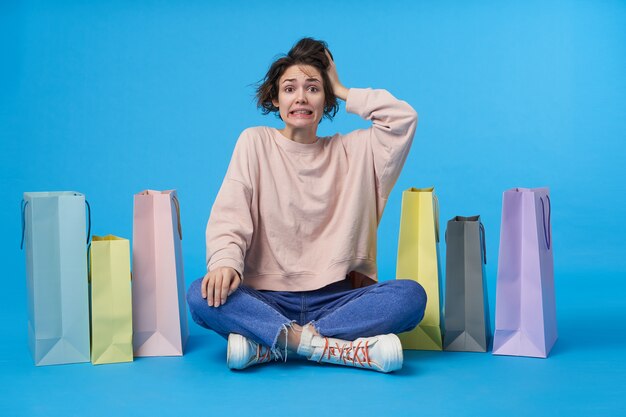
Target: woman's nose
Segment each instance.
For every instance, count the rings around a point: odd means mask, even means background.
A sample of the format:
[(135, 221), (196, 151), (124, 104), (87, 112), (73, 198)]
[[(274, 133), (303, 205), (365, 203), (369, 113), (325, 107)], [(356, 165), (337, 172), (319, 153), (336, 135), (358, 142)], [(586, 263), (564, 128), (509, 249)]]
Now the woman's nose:
[(298, 90), (298, 93), (296, 99), (297, 102), (300, 103), (306, 102), (306, 95), (304, 90)]

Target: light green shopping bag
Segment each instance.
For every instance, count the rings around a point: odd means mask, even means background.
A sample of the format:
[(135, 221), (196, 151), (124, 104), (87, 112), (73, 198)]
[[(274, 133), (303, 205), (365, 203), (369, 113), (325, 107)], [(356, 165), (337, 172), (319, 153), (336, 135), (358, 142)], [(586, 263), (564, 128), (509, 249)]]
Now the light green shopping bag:
[(128, 362), (133, 361), (132, 330), (132, 321), (130, 259), (129, 240), (109, 235), (103, 237), (93, 236), (90, 251), (91, 314), (91, 360), (93, 364)]
[(411, 188), (403, 192), (402, 201), (397, 263), (397, 279), (411, 279), (422, 285), (427, 295), (427, 301), (424, 317), (420, 324), (413, 330), (399, 334), (404, 349), (425, 350), (442, 350), (442, 342), (441, 277), (439, 271), (439, 257), (438, 253), (439, 233), (439, 218), (438, 201), (434, 193), (434, 187), (420, 189)]

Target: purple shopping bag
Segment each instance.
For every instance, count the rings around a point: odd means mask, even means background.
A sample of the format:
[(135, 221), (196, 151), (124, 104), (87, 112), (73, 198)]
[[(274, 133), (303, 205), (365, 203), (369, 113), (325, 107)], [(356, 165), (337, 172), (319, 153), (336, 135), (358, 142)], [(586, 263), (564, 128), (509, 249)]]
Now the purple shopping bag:
[(557, 338), (553, 259), (550, 216), (551, 208), (548, 188), (515, 188), (504, 192), (503, 201), (496, 295), (495, 329), (492, 354), (537, 357), (546, 358)]

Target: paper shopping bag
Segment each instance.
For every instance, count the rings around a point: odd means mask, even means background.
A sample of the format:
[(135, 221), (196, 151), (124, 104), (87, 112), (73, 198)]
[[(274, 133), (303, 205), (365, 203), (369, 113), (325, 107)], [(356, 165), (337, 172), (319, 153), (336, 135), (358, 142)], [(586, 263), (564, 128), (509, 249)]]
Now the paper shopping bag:
[(493, 347), (493, 354), (537, 357), (546, 358), (557, 338), (553, 257), (551, 235), (551, 208), (548, 188), (516, 188), (504, 192), (503, 200), (496, 294), (495, 329)]
[(132, 329), (132, 308), (130, 272), (130, 249), (128, 240), (110, 235), (102, 237), (93, 236), (90, 249), (91, 331), (91, 360), (93, 364), (99, 364), (123, 362), (129, 362), (133, 360)]
[(427, 302), (423, 320), (414, 330), (399, 334), (404, 349), (431, 350), (442, 350), (441, 322), (441, 287), (438, 256), (439, 228), (439, 217), (438, 202), (434, 192), (434, 187), (421, 189), (411, 188), (403, 192), (402, 201), (396, 275), (397, 279), (412, 279), (422, 285), (427, 295)]
[(480, 220), (480, 216), (473, 216), (467, 217), (457, 216), (448, 221), (445, 235), (446, 247), (445, 305), (444, 310), (445, 327), (444, 340), (444, 350), (451, 351), (483, 352), (487, 351), (490, 334), (489, 311), (484, 266), (486, 262), (486, 249), (484, 228)]
[(84, 362), (89, 362), (89, 317), (87, 261), (87, 243), (89, 239), (86, 224), (86, 203), (84, 195), (76, 192), (28, 192), (24, 194), (22, 205), (22, 244), (25, 248), (26, 262), (29, 345), (36, 365), (47, 365)]
[(184, 296), (184, 280), (182, 250), (181, 244), (182, 236), (179, 205), (176, 190), (162, 191), (147, 190), (134, 195), (133, 234), (133, 333), (134, 356), (179, 356), (183, 354), (183, 348), (188, 336), (188, 328)]

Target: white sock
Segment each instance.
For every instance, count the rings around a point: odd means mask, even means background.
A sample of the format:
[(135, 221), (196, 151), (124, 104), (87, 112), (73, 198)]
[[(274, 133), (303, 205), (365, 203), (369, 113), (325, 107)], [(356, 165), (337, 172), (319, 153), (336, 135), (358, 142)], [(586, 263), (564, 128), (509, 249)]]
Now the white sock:
[(297, 354), (310, 358), (312, 354), (314, 349), (312, 343), (314, 337), (315, 337), (314, 333), (310, 330), (312, 326), (307, 324), (302, 330), (300, 342), (297, 349)]

